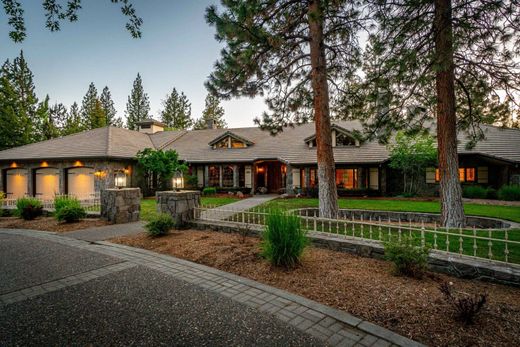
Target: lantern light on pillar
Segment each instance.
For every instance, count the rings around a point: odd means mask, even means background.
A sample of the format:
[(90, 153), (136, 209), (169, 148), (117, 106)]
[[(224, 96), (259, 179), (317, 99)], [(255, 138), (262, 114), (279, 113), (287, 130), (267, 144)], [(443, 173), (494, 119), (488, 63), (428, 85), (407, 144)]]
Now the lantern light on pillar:
[(126, 185), (127, 180), (126, 179), (126, 175), (123, 173), (125, 172), (120, 172), (116, 174), (115, 179), (115, 186), (120, 189), (123, 187), (127, 186)]
[(177, 171), (174, 175), (172, 181), (173, 188), (174, 188), (177, 190), (184, 187), (183, 176), (182, 172)]

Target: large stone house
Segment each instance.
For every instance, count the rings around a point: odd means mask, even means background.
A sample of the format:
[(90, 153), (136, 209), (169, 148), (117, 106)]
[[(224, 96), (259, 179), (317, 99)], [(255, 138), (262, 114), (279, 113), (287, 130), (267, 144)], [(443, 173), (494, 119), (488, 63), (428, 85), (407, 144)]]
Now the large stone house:
[[(149, 184), (136, 169), (135, 154), (145, 148), (174, 149), (189, 166), (190, 182), (198, 187), (218, 187), (225, 191), (237, 189), (255, 192), (262, 186), (269, 192), (314, 192), (317, 186), (317, 165), (314, 124), (289, 127), (275, 137), (255, 127), (228, 129), (213, 129), (186, 131), (163, 131), (165, 125), (153, 120), (140, 122), (138, 131), (109, 127), (101, 128), (55, 139), (0, 151), (1, 188), (10, 199), (28, 195), (51, 199), (55, 194), (92, 195), (106, 187), (123, 186), (145, 186)], [(402, 183), (401, 175), (387, 166), (389, 155), (387, 147), (375, 141), (360, 142), (353, 132), (361, 129), (360, 123), (353, 121), (335, 121), (332, 128), (332, 136), (336, 166), (336, 184), (340, 195), (358, 194), (385, 195), (399, 192)], [(476, 184), (498, 188), (503, 184), (520, 181), (520, 130), (483, 126), (486, 138), (471, 149), (466, 149), (466, 139), (461, 134), (459, 141), (460, 181), (464, 184)], [(432, 192), (437, 188), (439, 178), (434, 167), (425, 172), (424, 187)]]

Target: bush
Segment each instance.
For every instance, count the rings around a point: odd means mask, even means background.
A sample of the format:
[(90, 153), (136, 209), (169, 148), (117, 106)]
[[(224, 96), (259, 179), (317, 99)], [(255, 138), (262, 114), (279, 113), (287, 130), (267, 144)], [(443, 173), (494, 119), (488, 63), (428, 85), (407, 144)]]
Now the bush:
[(504, 185), (499, 189), (497, 194), (499, 199), (501, 200), (516, 201), (520, 201), (520, 186), (516, 185)]
[(174, 221), (170, 214), (162, 213), (152, 217), (149, 222), (145, 226), (145, 227), (149, 236), (154, 237), (165, 235), (168, 231), (174, 227), (175, 225)]
[(26, 197), (17, 199), (16, 206), (17, 207), (16, 214), (20, 217), (25, 220), (32, 220), (42, 215), (43, 213), (43, 206), (40, 200), (30, 197)]
[(85, 218), (86, 217), (86, 213), (84, 208), (80, 206), (73, 206), (73, 204), (68, 205), (70, 206), (63, 206), (55, 213), (55, 217), (59, 222), (65, 221), (66, 223), (70, 223), (77, 222), (81, 219)]
[(62, 208), (67, 207), (81, 207), (80, 203), (77, 199), (73, 197), (63, 196), (55, 196), (54, 201), (54, 206), (56, 213), (60, 211)]
[(202, 194), (203, 195), (205, 196), (216, 195), (217, 191), (218, 190), (214, 187), (207, 187), (203, 189)]
[(272, 264), (277, 266), (292, 267), (298, 264), (304, 250), (308, 243), (305, 231), (301, 227), (301, 222), (298, 216), (285, 213), (276, 209), (267, 216), (267, 222), (265, 230), (263, 234), (263, 240), (261, 245), (262, 249), (262, 255), (269, 260)]
[(498, 199), (497, 190), (493, 188), (489, 187), (487, 189), (486, 198), (489, 199)]
[(487, 189), (481, 186), (467, 186), (463, 188), (463, 197), (473, 199), (486, 199), (487, 197)]
[(428, 247), (413, 246), (413, 240), (404, 237), (400, 242), (396, 242), (392, 241), (384, 243), (385, 253), (385, 258), (394, 263), (394, 267), (396, 274), (401, 275), (418, 278), (421, 278), (427, 269), (427, 263), (429, 251)]
[(464, 322), (466, 324), (472, 324), (476, 315), (479, 313), (487, 301), (487, 294), (476, 294), (472, 296), (466, 293), (458, 292), (453, 291), (451, 283), (443, 282), (439, 287), (439, 289), (444, 296), (445, 300), (450, 304), (456, 313), (457, 318)]

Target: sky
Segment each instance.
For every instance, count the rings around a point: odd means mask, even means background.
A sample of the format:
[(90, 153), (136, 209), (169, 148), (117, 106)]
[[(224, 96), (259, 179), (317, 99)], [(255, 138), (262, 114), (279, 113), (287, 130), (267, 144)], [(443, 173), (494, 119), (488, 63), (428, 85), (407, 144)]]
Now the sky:
[[(139, 16), (143, 19), (142, 38), (134, 40), (125, 28), (126, 19), (121, 13), (119, 7), (108, 0), (83, 0), (78, 22), (72, 23), (63, 22), (59, 32), (51, 32), (45, 28), (45, 19), (40, 0), (21, 0), (25, 10), (27, 37), (22, 43), (13, 43), (8, 36), (9, 28), (5, 14), (0, 10), (0, 62), (16, 57), (22, 49), (34, 76), (37, 95), (42, 100), (48, 93), (52, 103), (60, 102), (69, 107), (75, 100), (79, 105), (92, 81), (100, 94), (105, 85), (110, 89), (119, 116), (124, 118), (127, 99), (137, 72), (141, 74), (145, 91), (149, 95), (152, 116), (158, 120), (162, 101), (173, 88), (184, 92), (192, 103), (192, 117), (199, 118), (204, 108), (204, 100), (207, 93), (204, 84), (223, 46), (214, 39), (215, 29), (206, 23), (204, 17), (206, 6), (217, 4), (218, 0), (134, 0), (133, 3)], [(225, 112), (225, 118), (229, 127), (252, 126), (254, 118), (260, 115), (266, 108), (262, 99), (239, 98), (221, 102)], [(66, 0), (58, 0), (60, 4)]]

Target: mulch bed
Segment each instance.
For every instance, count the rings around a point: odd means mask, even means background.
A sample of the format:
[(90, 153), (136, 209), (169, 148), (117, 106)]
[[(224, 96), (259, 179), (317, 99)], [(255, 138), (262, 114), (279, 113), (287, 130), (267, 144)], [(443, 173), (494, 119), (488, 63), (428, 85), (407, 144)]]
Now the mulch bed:
[[(213, 267), (277, 287), (342, 310), (387, 328), (402, 335), (432, 346), (520, 346), (520, 289), (472, 280), (464, 280), (444, 275), (430, 274), (421, 280), (393, 276), (391, 264), (385, 261), (361, 257), (313, 247), (306, 249), (302, 264), (298, 268), (289, 271), (273, 267), (260, 256), (259, 239), (217, 232), (189, 230), (170, 234), (159, 238), (150, 238), (144, 234), (113, 239), (114, 242), (167, 254)], [(455, 319), (452, 309), (444, 300), (438, 288), (440, 281), (452, 281), (457, 289), (469, 293), (488, 293), (488, 303), (472, 325), (467, 326)]]
[(66, 232), (95, 227), (108, 225), (108, 222), (99, 219), (87, 218), (75, 223), (61, 223), (57, 221), (52, 217), (40, 217), (34, 220), (24, 220), (17, 217), (0, 217), (0, 228), (25, 229), (58, 232)]

